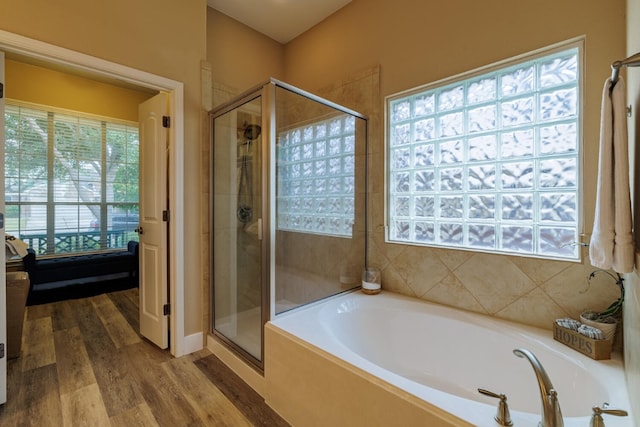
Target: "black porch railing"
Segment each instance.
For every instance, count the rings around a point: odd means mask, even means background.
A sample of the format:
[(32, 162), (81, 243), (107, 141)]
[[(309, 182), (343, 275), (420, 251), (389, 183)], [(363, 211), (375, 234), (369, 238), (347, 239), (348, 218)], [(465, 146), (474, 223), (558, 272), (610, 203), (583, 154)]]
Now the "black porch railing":
[(20, 234), (19, 238), (23, 241), (39, 255), (96, 251), (110, 249), (126, 248), (129, 240), (138, 240), (137, 232), (128, 230), (109, 230), (103, 238), (101, 231), (91, 231), (60, 233), (54, 234), (54, 241), (51, 249), (49, 246), (49, 238), (47, 234)]

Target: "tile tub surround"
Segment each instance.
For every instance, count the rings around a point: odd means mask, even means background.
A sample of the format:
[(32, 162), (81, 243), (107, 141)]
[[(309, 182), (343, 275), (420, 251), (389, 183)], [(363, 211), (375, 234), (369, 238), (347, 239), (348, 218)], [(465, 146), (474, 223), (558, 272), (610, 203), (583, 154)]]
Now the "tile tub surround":
[(582, 311), (589, 308), (603, 309), (619, 297), (617, 286), (604, 275), (598, 275), (589, 282), (586, 277), (596, 269), (588, 263), (588, 248), (582, 248), (582, 263), (551, 260), (438, 248), (386, 243), (384, 232), (385, 203), (384, 196), (384, 102), (380, 90), (380, 67), (374, 66), (353, 74), (331, 86), (316, 91), (320, 96), (360, 112), (369, 118), (368, 143), (369, 168), (368, 183), (368, 263), (382, 270), (382, 288), (405, 295), (551, 330), (555, 318), (568, 317), (578, 318)]
[[(405, 295), (551, 330), (555, 318), (568, 317), (578, 318), (584, 309), (604, 309), (619, 296), (617, 288), (606, 275), (598, 275), (589, 282), (586, 277), (596, 269), (588, 263), (588, 248), (583, 248), (581, 263), (549, 260), (448, 249), (386, 243), (384, 233), (384, 188), (383, 101), (380, 91), (380, 66), (374, 66), (352, 74), (341, 81), (321, 89), (303, 88), (339, 104), (360, 112), (369, 118), (368, 141), (369, 172), (368, 181), (368, 244), (369, 264), (382, 270), (382, 288)], [(222, 103), (241, 91), (213, 82), (214, 105)], [(323, 253), (315, 253), (320, 258)], [(316, 264), (324, 264), (316, 259)]]
[[(386, 292), (374, 297), (356, 291), (330, 299), (284, 315), (266, 325), (266, 402), (293, 425), (354, 425), (490, 425), (496, 410), (495, 401), (478, 394), (478, 387), (507, 394), (513, 422), (520, 426), (536, 426), (540, 418), (540, 397), (533, 370), (527, 361), (514, 356), (513, 349), (526, 347), (540, 360), (557, 390), (566, 427), (588, 425), (592, 406), (607, 400), (614, 407), (629, 410), (630, 404), (625, 388), (623, 363), (619, 354), (606, 361), (595, 361), (553, 340), (548, 331)], [(614, 426), (634, 425), (631, 417), (612, 417), (606, 423)]]

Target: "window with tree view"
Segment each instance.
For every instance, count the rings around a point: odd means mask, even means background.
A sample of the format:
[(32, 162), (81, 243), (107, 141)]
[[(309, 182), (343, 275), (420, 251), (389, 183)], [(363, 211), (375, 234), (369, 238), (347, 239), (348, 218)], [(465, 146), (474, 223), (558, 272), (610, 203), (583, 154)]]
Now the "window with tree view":
[(491, 72), (483, 71), (387, 98), (388, 241), (565, 259), (578, 259), (580, 180), (580, 60), (578, 47), (574, 45), (493, 67)]
[(5, 172), (6, 232), (23, 240), (39, 254), (69, 253), (126, 247), (128, 240), (137, 240), (139, 191), (138, 174), (139, 140), (137, 124), (73, 114), (68, 112), (61, 113), (17, 105), (7, 105), (5, 109)]

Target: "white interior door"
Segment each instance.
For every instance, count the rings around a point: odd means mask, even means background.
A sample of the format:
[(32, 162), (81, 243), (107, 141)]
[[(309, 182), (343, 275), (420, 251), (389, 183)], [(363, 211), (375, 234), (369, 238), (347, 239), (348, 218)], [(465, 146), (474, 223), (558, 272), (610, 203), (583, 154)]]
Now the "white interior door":
[[(0, 274), (0, 343), (3, 347), (0, 351), (0, 404), (5, 403), (7, 399), (7, 351), (6, 346), (7, 340), (6, 297), (6, 274)], [(5, 211), (4, 150), (5, 143), (4, 104), (4, 53), (0, 51), (0, 154), (0, 237), (4, 237), (5, 233), (4, 218)], [(6, 251), (0, 250), (0, 271), (6, 272)]]
[(168, 312), (164, 312), (168, 302), (168, 259), (167, 255), (168, 215), (167, 171), (169, 154), (168, 149), (168, 129), (163, 126), (163, 118), (168, 110), (168, 96), (163, 92), (139, 105), (140, 171), (140, 222), (139, 226), (140, 280), (140, 333), (162, 349), (168, 348)]

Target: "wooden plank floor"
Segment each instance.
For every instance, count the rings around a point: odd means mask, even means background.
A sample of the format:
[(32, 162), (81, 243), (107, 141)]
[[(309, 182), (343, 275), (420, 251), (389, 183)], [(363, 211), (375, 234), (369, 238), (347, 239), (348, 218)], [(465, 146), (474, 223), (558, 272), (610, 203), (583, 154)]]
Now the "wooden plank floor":
[(28, 307), (24, 325), (21, 357), (8, 362), (8, 402), (0, 406), (0, 426), (127, 426), (277, 426), (288, 426), (258, 395), (206, 349), (178, 359), (152, 345), (138, 334), (138, 288), (81, 299), (64, 301)]

